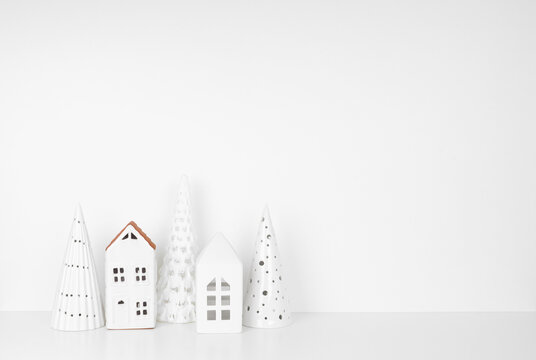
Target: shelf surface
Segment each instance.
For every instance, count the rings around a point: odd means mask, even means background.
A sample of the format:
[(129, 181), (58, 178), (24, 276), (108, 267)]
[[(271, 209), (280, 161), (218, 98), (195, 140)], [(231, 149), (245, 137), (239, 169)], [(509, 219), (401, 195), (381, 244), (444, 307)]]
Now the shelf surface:
[(50, 316), (49, 312), (0, 312), (0, 359), (129, 359), (234, 359), (332, 359), (409, 359), (413, 360), (464, 359), (532, 359), (536, 359), (536, 312), (488, 313), (294, 313), (294, 323), (286, 328), (263, 330), (244, 327), (241, 334), (220, 335), (196, 334), (195, 324), (172, 324), (158, 323), (154, 330), (107, 330), (103, 328), (91, 331), (77, 332), (61, 332), (49, 328)]

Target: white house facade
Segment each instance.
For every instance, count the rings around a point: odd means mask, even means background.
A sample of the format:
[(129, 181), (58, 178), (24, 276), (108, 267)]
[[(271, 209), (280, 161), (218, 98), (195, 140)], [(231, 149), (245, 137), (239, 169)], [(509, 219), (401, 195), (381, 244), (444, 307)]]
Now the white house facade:
[(222, 234), (217, 234), (198, 257), (196, 265), (196, 324), (198, 333), (238, 333), (242, 331), (243, 266), (232, 246)]
[(117, 235), (107, 247), (105, 253), (106, 314), (108, 329), (133, 329), (154, 328), (156, 320), (156, 265), (155, 252), (156, 246), (144, 232), (132, 221)]

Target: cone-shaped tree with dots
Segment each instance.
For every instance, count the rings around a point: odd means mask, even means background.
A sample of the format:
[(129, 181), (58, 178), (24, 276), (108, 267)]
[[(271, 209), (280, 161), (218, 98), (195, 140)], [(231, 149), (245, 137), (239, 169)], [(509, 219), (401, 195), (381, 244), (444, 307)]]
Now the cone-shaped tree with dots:
[(274, 328), (286, 326), (291, 323), (291, 315), (289, 307), (289, 300), (286, 294), (285, 279), (283, 272), (281, 260), (268, 209), (269, 208), (265, 207), (257, 235), (255, 250), (255, 255), (252, 264), (249, 278), (247, 278), (247, 289), (244, 302), (243, 323), (246, 326), (260, 328)]
[(59, 283), (53, 310), (51, 325), (53, 329), (68, 331), (90, 330), (104, 326), (104, 314), (97, 280), (97, 276), (87, 230), (81, 208), (78, 206), (73, 220)]
[(179, 323), (187, 323), (195, 321), (195, 261), (196, 243), (192, 228), (190, 200), (187, 177), (183, 176), (179, 185), (179, 192), (174, 215), (170, 241), (169, 245), (159, 272), (157, 287), (158, 307), (157, 319), (162, 322)]

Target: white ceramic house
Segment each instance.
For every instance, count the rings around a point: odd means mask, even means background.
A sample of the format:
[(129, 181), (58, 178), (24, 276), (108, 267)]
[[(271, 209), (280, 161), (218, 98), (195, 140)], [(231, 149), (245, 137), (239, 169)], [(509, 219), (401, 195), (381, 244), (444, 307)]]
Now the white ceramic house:
[(115, 237), (107, 247), (105, 253), (106, 312), (107, 324), (107, 329), (131, 329), (154, 328), (156, 320), (156, 267), (155, 252), (156, 246), (144, 232), (132, 221)]
[(198, 256), (196, 267), (196, 295), (197, 333), (239, 333), (242, 329), (243, 267), (242, 263), (231, 245), (222, 234), (217, 234)]

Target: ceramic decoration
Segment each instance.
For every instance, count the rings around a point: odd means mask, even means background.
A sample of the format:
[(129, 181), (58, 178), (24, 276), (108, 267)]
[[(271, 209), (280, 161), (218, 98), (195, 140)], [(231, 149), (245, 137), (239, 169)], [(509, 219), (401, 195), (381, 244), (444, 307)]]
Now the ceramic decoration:
[(59, 330), (72, 331), (89, 330), (103, 327), (105, 322), (95, 267), (87, 230), (81, 208), (79, 205), (75, 213), (68, 242), (55, 302), (52, 312), (52, 319), (51, 324), (52, 328)]
[(247, 283), (247, 289), (244, 301), (244, 314), (243, 324), (246, 326), (260, 328), (276, 328), (288, 325), (291, 321), (291, 314), (289, 308), (289, 300), (286, 294), (285, 285), (285, 280), (280, 256), (268, 209), (267, 206), (264, 210), (257, 235), (255, 254)]
[(189, 191), (187, 178), (183, 176), (179, 185), (179, 193), (174, 216), (169, 245), (160, 268), (157, 287), (158, 301), (158, 310), (157, 319), (162, 322), (181, 323), (195, 322), (195, 261), (196, 241), (192, 230), (192, 226)]
[(197, 332), (202, 333), (240, 333), (242, 329), (243, 266), (232, 246), (222, 234), (217, 234), (198, 256), (196, 267), (196, 298)]
[(105, 255), (106, 310), (107, 324), (107, 329), (129, 329), (154, 328), (156, 320), (156, 295), (155, 291), (156, 279), (156, 267), (155, 252), (156, 246), (134, 221), (130, 221), (106, 248)]

